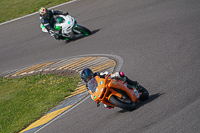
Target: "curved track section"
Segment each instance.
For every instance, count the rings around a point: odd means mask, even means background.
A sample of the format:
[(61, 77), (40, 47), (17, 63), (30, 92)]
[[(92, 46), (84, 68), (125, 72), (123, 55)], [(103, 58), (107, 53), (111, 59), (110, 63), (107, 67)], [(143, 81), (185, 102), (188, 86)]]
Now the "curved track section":
[(49, 71), (64, 70), (74, 70), (78, 72), (79, 74), (85, 68), (89, 68), (93, 71), (95, 72), (104, 71), (108, 71), (113, 72), (114, 68), (115, 70), (119, 70), (121, 67), (123, 63), (123, 59), (120, 57), (116, 55), (111, 55), (101, 54), (91, 55), (87, 54), (89, 55), (83, 55), (72, 57), (68, 57), (64, 59), (59, 59), (52, 61), (50, 61), (33, 65), (31, 66), (25, 67), (18, 69), (10, 71), (5, 72), (1, 74), (0, 73), (0, 77), (9, 77), (22, 76), (34, 73)]
[[(119, 71), (123, 63), (123, 61), (119, 56), (113, 55), (81, 55), (83, 56), (70, 57), (63, 59), (52, 61), (47, 62), (33, 65), (33, 66), (26, 67), (16, 70), (8, 72), (6, 72), (0, 75), (0, 77), (7, 77), (24, 76), (35, 73), (39, 73), (51, 71), (68, 70), (74, 70), (78, 72), (79, 74), (85, 68), (89, 68), (94, 72), (102, 72), (107, 71), (111, 73), (115, 71)], [(27, 128), (21, 131), (21, 133), (27, 133), (41, 130), (41, 128), (43, 128), (48, 124), (57, 119), (66, 113), (66, 111), (70, 109), (85, 98), (88, 94), (87, 90), (83, 81), (81, 81), (78, 85), (74, 92), (72, 92), (67, 98), (66, 96), (66, 100), (62, 101), (59, 105), (48, 112), (41, 118), (27, 127)]]

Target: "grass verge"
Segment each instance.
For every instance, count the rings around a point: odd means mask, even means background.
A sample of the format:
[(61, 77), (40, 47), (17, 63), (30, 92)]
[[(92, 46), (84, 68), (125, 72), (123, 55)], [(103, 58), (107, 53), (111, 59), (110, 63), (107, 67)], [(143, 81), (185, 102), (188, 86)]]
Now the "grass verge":
[(37, 0), (1, 0), (0, 3), (0, 13), (1, 11), (0, 23), (2, 23), (19, 17), (23, 16), (39, 11), (40, 7), (52, 7), (56, 5), (70, 1), (70, 0)]
[(11, 133), (20, 131), (26, 127), (31, 123), (37, 120), (52, 108), (56, 106), (60, 101), (64, 100), (66, 96), (70, 95), (71, 92), (76, 88), (79, 81), (81, 80), (79, 76), (70, 77), (58, 75), (48, 74), (38, 74), (40, 75), (26, 76), (19, 78), (0, 78), (0, 132), (5, 133)]

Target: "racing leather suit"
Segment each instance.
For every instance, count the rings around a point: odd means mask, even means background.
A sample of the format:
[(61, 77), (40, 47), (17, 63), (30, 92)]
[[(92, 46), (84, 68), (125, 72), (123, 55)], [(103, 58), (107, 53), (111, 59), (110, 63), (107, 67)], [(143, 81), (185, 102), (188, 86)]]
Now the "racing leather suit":
[[(109, 72), (104, 72), (98, 73), (100, 72), (95, 72), (93, 75), (93, 77), (98, 76), (101, 78), (107, 78), (105, 77), (109, 76), (114, 79), (123, 80), (121, 81), (127, 82), (128, 85), (127, 86), (128, 88), (132, 88), (132, 86), (138, 87), (139, 83), (137, 81), (133, 81), (126, 76), (125, 76), (123, 72), (116, 72), (111, 75)], [(88, 87), (86, 83), (86, 87), (88, 90), (87, 86)]]
[(55, 19), (54, 20), (54, 15), (66, 15), (69, 13), (63, 13), (62, 11), (56, 10), (58, 11), (54, 10), (48, 10), (48, 14), (49, 15), (45, 16), (40, 15), (40, 19), (43, 26), (45, 26), (46, 30), (47, 28), (48, 33), (55, 37), (55, 39), (61, 39), (61, 35), (60, 37), (58, 33), (55, 33), (55, 31), (59, 32), (58, 31), (54, 29)]

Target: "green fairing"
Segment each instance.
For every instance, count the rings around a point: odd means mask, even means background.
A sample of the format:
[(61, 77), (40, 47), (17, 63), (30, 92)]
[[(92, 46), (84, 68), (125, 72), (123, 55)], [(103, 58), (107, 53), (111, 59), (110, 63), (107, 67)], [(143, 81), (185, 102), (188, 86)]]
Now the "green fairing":
[(58, 23), (62, 23), (63, 22), (63, 18), (59, 17), (58, 19), (57, 17)]
[(59, 26), (55, 26), (56, 31), (57, 30), (60, 30), (61, 27)]
[(90, 35), (88, 33), (83, 30), (77, 29), (80, 31), (85, 35)]
[(90, 35), (85, 31), (77, 28), (77, 25), (75, 25), (75, 29), (81, 32), (85, 35), (88, 36), (86, 35)]

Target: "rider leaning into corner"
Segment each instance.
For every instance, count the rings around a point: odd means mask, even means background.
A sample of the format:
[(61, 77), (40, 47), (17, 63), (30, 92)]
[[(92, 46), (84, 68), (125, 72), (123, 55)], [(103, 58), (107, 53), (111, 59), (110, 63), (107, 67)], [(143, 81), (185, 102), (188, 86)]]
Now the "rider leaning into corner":
[[(112, 74), (111, 74), (108, 72), (100, 72), (102, 73), (97, 72), (93, 73), (91, 69), (87, 68), (86, 68), (81, 72), (81, 76), (82, 80), (86, 83), (86, 87), (88, 90), (88, 86), (87, 84), (89, 80), (96, 76), (99, 76), (101, 78), (106, 78), (110, 76), (110, 78), (114, 79), (121, 80), (127, 83), (127, 87), (129, 88), (133, 88), (131, 87), (134, 86), (137, 88), (139, 85), (140, 84), (136, 81), (133, 81), (126, 76), (125, 76), (124, 72), (116, 72)], [(105, 103), (104, 106), (105, 107), (108, 109), (114, 108), (114, 107), (106, 105)]]
[(45, 7), (41, 7), (39, 11), (40, 15), (40, 19), (43, 26), (45, 26), (45, 27), (47, 30), (50, 35), (51, 33), (51, 37), (52, 35), (56, 40), (60, 41), (58, 40), (63, 39), (61, 35), (59, 35), (59, 31), (55, 30), (54, 27), (55, 22), (54, 15), (68, 15), (68, 12), (64, 13), (62, 11), (58, 10), (49, 10)]

